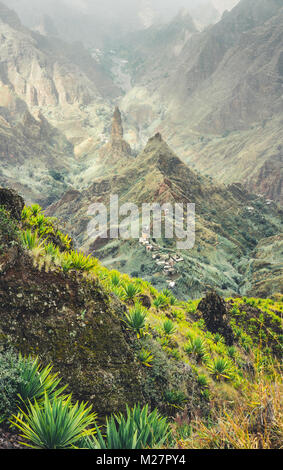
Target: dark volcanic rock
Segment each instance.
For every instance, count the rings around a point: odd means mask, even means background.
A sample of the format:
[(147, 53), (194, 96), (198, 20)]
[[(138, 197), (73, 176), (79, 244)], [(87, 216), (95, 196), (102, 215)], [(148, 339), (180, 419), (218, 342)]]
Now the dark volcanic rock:
[(0, 206), (4, 206), (6, 210), (8, 210), (12, 217), (19, 221), (21, 220), (21, 213), (24, 206), (24, 201), (22, 197), (20, 196), (13, 190), (12, 189), (0, 188)]
[(206, 324), (207, 329), (213, 333), (220, 333), (225, 339), (227, 344), (230, 345), (233, 343), (233, 332), (228, 322), (226, 305), (223, 299), (215, 292), (209, 292), (204, 299), (201, 300), (198, 306), (198, 309), (202, 314)]

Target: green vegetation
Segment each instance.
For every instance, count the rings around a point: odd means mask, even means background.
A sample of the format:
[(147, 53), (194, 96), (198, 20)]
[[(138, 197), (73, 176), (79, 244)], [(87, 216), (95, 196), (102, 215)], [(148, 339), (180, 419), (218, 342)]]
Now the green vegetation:
[(127, 406), (126, 416), (121, 414), (112, 416), (106, 423), (106, 436), (104, 437), (97, 427), (97, 435), (91, 438), (86, 439), (83, 447), (93, 449), (131, 449), (154, 448), (159, 448), (166, 444), (170, 437), (170, 427), (167, 419), (161, 416), (156, 409), (149, 413), (148, 405), (141, 407), (139, 403), (131, 409)]
[(91, 407), (83, 403), (71, 405), (71, 396), (66, 398), (60, 397), (49, 398), (46, 391), (44, 398), (44, 402), (40, 404), (35, 400), (34, 404), (29, 402), (27, 413), (20, 409), (22, 416), (15, 415), (11, 421), (22, 433), (22, 437), (32, 444), (25, 444), (35, 448), (52, 449), (62, 449), (69, 448), (85, 435), (91, 434), (93, 430), (87, 428), (95, 423), (96, 415), (91, 412)]
[(152, 367), (152, 362), (154, 358), (153, 354), (149, 351), (143, 348), (139, 351), (139, 352), (137, 356), (140, 362), (144, 365), (148, 367)]
[(174, 334), (176, 331), (176, 327), (174, 323), (170, 319), (166, 319), (168, 320), (165, 320), (162, 326), (163, 326), (163, 328), (165, 335), (169, 336)]
[(141, 335), (146, 325), (146, 320), (147, 312), (145, 308), (143, 308), (141, 304), (136, 303), (134, 307), (129, 309), (129, 313), (125, 315), (125, 320), (127, 325), (133, 330), (137, 333), (138, 337)]
[[(181, 446), (185, 448), (203, 447), (228, 448), (278, 447), (282, 430), (282, 408), (279, 397), (282, 392), (279, 359), (282, 354), (282, 318), (283, 304), (281, 294), (269, 299), (261, 299), (245, 297), (224, 299), (227, 310), (227, 324), (232, 330), (232, 343), (226, 344), (225, 333), (208, 331), (196, 300), (178, 301), (167, 289), (161, 293), (148, 282), (105, 268), (94, 258), (72, 249), (72, 241), (56, 227), (56, 222), (45, 217), (39, 205), (24, 209), (22, 217), (23, 227), (20, 231), (16, 224), (9, 224), (9, 214), (2, 210), (0, 217), (7, 228), (5, 246), (16, 239), (22, 244), (22, 248), (40, 270), (61, 272), (63, 278), (69, 279), (69, 272), (74, 271), (86, 286), (99, 286), (106, 298), (115, 297), (119, 305), (119, 320), (131, 342), (135, 358), (144, 380), (144, 393), (148, 404), (144, 409), (141, 404), (127, 410), (126, 415), (116, 414), (108, 417), (105, 430), (97, 427), (96, 418), (87, 404), (72, 404), (70, 396), (64, 396), (65, 387), (50, 365), (41, 366), (36, 358), (19, 356), (9, 351), (0, 353), (0, 419), (7, 423), (13, 414), (13, 424), (21, 429), (23, 435), (30, 445), (38, 447), (63, 448), (71, 446), (93, 448), (138, 448), (156, 446)], [(82, 332), (88, 321), (88, 307), (79, 302), (77, 316)], [(257, 423), (264, 410), (261, 404), (272, 405), (272, 419), (267, 417), (262, 427)], [(180, 420), (179, 426), (176, 414), (180, 408), (184, 413), (188, 404), (191, 410), (190, 423)], [(58, 433), (55, 427), (64, 422), (68, 424), (69, 433)], [(47, 436), (46, 427), (56, 414), (58, 421), (53, 421), (52, 433)], [(75, 415), (78, 419), (79, 427), (71, 424)], [(170, 416), (164, 419), (159, 413)], [(241, 417), (243, 424), (243, 433), (241, 433)], [(144, 429), (139, 427), (139, 422), (143, 423)], [(155, 429), (153, 438), (150, 429)]]
[(0, 206), (0, 256), (3, 252), (5, 247), (8, 246), (8, 247), (15, 243), (18, 240), (19, 236), (19, 228), (16, 223), (10, 216), (8, 212), (4, 207)]

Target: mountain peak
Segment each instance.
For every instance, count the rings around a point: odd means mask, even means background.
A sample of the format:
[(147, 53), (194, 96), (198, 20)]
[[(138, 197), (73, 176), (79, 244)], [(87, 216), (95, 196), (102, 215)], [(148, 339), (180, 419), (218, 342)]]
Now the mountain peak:
[(164, 142), (162, 137), (161, 133), (157, 132), (155, 135), (148, 140), (149, 144), (151, 142)]
[(144, 149), (143, 153), (151, 153), (161, 149), (162, 147), (164, 151), (169, 152), (171, 153), (171, 149), (169, 149), (168, 145), (164, 139), (163, 138), (160, 132), (157, 132), (153, 137), (149, 138), (149, 139)]

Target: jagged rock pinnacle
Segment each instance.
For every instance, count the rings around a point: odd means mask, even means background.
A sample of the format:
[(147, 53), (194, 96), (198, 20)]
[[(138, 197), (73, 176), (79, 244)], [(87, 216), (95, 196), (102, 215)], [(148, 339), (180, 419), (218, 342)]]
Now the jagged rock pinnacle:
[(100, 155), (104, 162), (112, 163), (124, 157), (132, 156), (131, 146), (123, 139), (124, 132), (123, 131), (122, 118), (120, 110), (116, 105), (114, 112), (112, 120), (112, 126), (110, 139), (108, 143), (103, 146), (100, 152)]
[(113, 142), (119, 140), (119, 141), (123, 139), (123, 130), (122, 119), (120, 109), (116, 106), (113, 116), (112, 121), (111, 141)]

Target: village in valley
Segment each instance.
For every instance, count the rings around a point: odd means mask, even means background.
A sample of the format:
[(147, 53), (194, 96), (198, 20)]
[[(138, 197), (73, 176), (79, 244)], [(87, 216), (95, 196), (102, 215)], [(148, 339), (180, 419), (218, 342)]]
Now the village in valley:
[(165, 253), (163, 248), (158, 245), (157, 243), (150, 239), (149, 234), (145, 232), (143, 232), (139, 240), (140, 245), (144, 246), (147, 253), (151, 255), (157, 266), (163, 268), (163, 273), (170, 278), (167, 282), (170, 288), (174, 288), (176, 284), (174, 277), (178, 275), (177, 271), (175, 267), (176, 263), (180, 263), (184, 261), (182, 257), (175, 253), (173, 254)]

